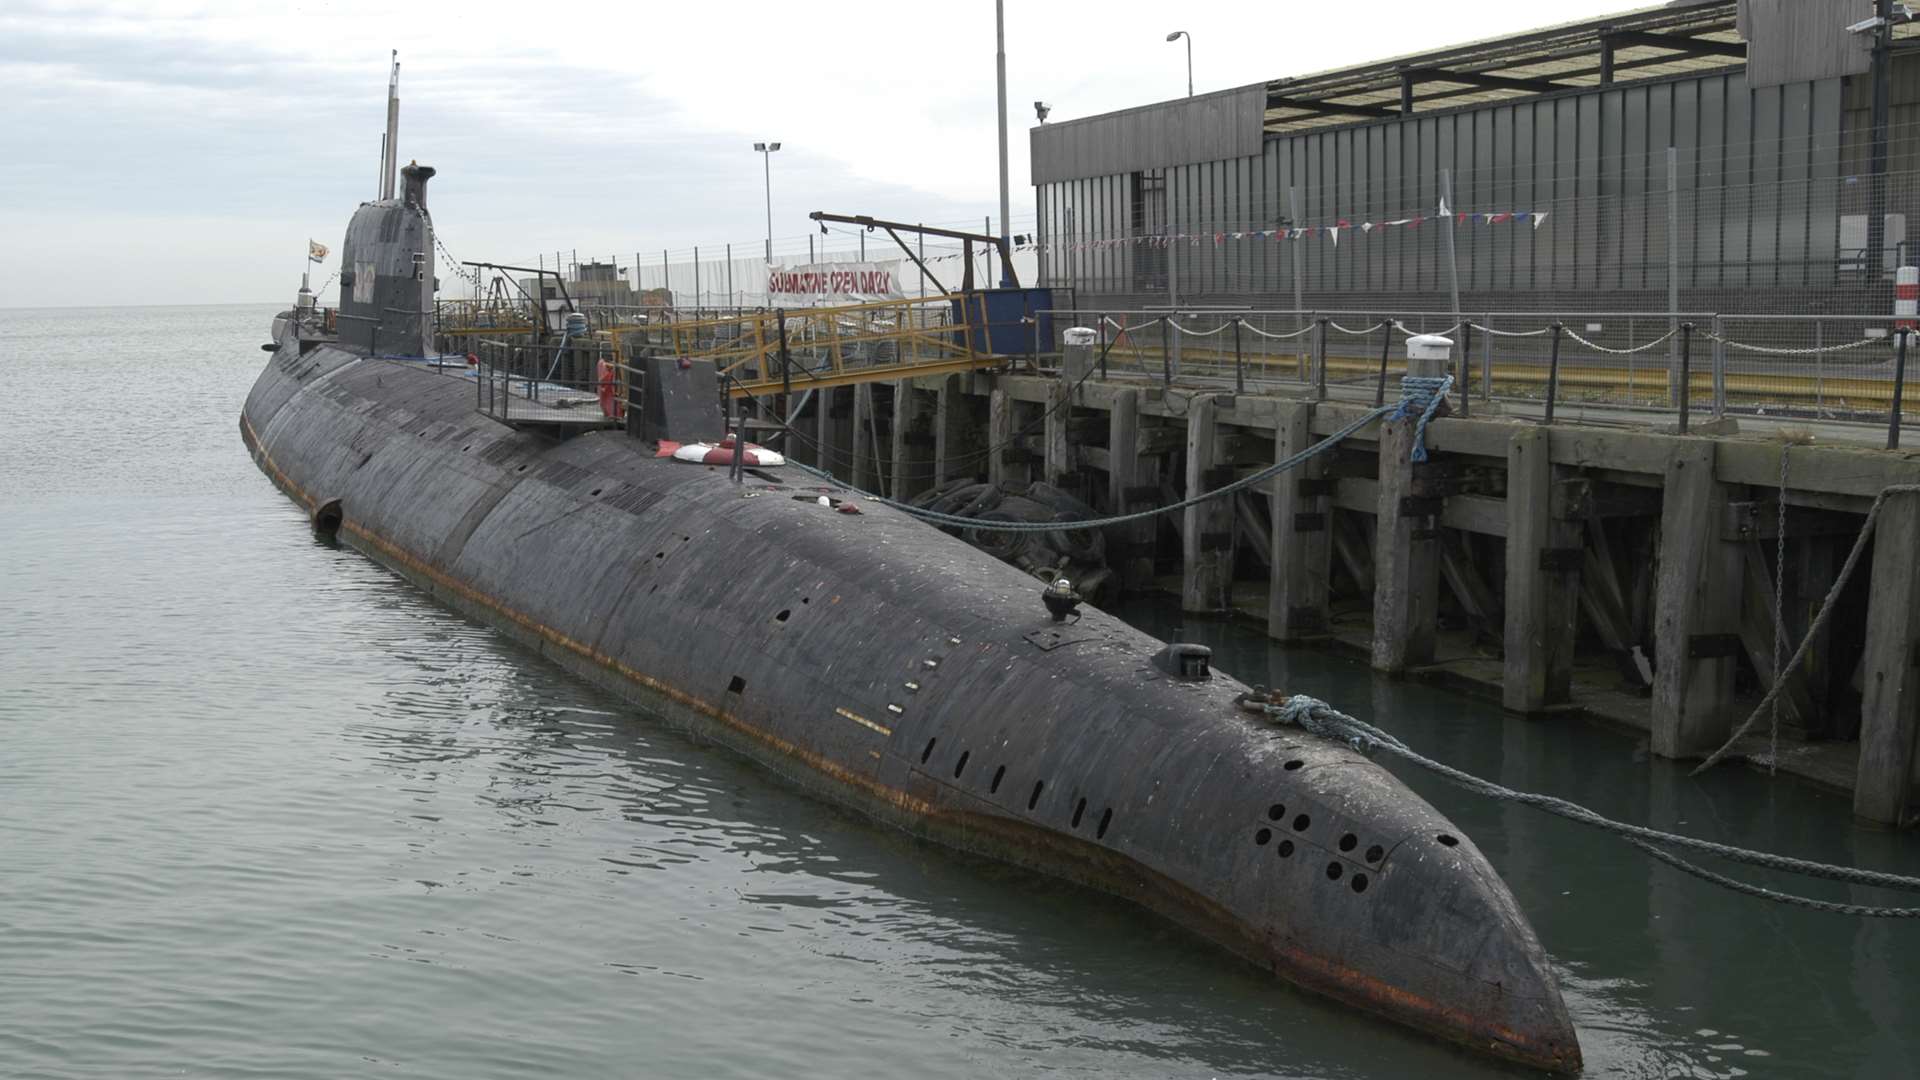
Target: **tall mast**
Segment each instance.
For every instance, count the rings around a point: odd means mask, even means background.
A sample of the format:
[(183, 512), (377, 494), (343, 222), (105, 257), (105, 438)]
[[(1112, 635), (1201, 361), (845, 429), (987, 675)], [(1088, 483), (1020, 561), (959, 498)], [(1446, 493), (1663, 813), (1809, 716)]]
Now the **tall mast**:
[(392, 56), (387, 107), (386, 133), (383, 145), (383, 159), (381, 173), (382, 182), (380, 197), (384, 199), (394, 198), (396, 191), (397, 154), (397, 135), (399, 110), (398, 81), (400, 66), (397, 59), (397, 50), (393, 50)]

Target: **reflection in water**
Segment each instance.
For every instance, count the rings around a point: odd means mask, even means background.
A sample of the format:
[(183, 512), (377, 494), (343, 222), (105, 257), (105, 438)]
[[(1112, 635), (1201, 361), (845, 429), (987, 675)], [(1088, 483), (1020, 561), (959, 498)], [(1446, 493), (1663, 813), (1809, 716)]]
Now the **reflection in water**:
[[(1032, 874), (937, 849), (798, 793), (771, 775), (654, 723), (493, 634), (456, 618), (352, 551), (324, 547), (239, 450), (232, 422), (261, 359), (254, 347), (268, 308), (0, 314), (0, 350), (19, 356), (0, 413), (23, 467), (0, 471), (0, 738), (0, 1071), (30, 1075), (514, 1076), (702, 1075), (1488, 1076), (1485, 1062), (1300, 994), (1125, 905)], [(1576, 826), (1407, 775), (1500, 866), (1557, 962), (1593, 1076), (1914, 1075), (1915, 927), (1851, 922), (1728, 896)], [(1497, 708), (1370, 676), (1360, 665), (1318, 653), (1278, 653), (1256, 632), (1196, 621), (1184, 635), (1212, 644), (1222, 671), (1326, 698), (1469, 770), (1575, 799), (1611, 815), (1816, 858), (1915, 871), (1914, 838), (1852, 829), (1845, 801), (1727, 768), (1696, 781), (1614, 735), (1571, 722), (1508, 720)], [(49, 403), (64, 370), (98, 351), (169, 364), (152, 411), (77, 430)], [(1168, 606), (1145, 602), (1124, 613), (1157, 633), (1181, 621)]]

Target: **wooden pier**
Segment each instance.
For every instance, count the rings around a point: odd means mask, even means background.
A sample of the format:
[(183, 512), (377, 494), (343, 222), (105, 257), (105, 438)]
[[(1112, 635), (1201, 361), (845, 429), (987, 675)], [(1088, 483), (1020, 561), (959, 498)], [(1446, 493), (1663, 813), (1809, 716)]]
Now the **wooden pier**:
[[(1412, 419), (1372, 423), (1328, 453), (1240, 494), (1108, 531), (1108, 560), (1127, 589), (1177, 591), (1186, 610), (1259, 620), (1275, 640), (1353, 649), (1382, 672), (1430, 679), (1498, 700), (1511, 712), (1543, 718), (1577, 713), (1644, 734), (1654, 755), (1696, 759), (1720, 746), (1773, 683), (1776, 609), (1790, 657), (1833, 584), (1875, 498), (1888, 485), (1920, 483), (1920, 462), (1896, 452), (1769, 434), (1662, 433), (1672, 417), (1624, 416), (1607, 427), (1484, 414), (1477, 404), (1474, 418), (1439, 417), (1426, 430), (1427, 462), (1411, 462)], [(904, 498), (958, 476), (1016, 485), (1044, 478), (1108, 513), (1150, 508), (1214, 490), (1297, 452), (1364, 415), (1371, 403), (1307, 399), (1311, 387), (1236, 395), (1231, 387), (1095, 378), (1073, 386), (1051, 373), (941, 375), (818, 390), (795, 423), (794, 455), (864, 489)], [(1920, 645), (1920, 494), (1889, 495), (1870, 550), (1846, 582), (1835, 613), (1780, 697), (1777, 740), (1766, 716), (1737, 751), (1750, 762), (1851, 792), (1856, 815), (1875, 822), (1909, 824), (1915, 819)]]

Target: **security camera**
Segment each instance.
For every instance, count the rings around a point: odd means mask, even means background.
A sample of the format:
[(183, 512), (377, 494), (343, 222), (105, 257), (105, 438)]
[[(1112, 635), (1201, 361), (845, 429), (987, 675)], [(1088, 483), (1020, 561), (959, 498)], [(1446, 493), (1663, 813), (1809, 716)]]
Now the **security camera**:
[(1039, 122), (1045, 124), (1052, 109), (1051, 105), (1042, 101), (1035, 101), (1033, 104)]

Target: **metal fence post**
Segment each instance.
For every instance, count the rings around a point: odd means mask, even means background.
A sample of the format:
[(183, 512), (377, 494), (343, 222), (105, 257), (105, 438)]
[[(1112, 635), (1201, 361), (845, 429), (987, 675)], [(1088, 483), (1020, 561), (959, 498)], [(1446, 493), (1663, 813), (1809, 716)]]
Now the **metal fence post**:
[(1691, 321), (1680, 323), (1678, 347), (1678, 429), (1681, 434), (1688, 433), (1690, 406), (1690, 342), (1694, 326)]
[(1328, 321), (1327, 317), (1320, 317), (1315, 320), (1314, 368), (1313, 375), (1315, 390), (1315, 400), (1325, 401), (1328, 397), (1327, 382), (1327, 358), (1326, 354)]
[(1233, 338), (1235, 358), (1236, 394), (1242, 394), (1246, 393), (1242, 353), (1241, 325), (1242, 319), (1236, 314), (1233, 318)]
[(1886, 446), (1890, 450), (1898, 448), (1900, 442), (1905, 365), (1907, 354), (1907, 344), (1910, 331), (1904, 327), (1895, 330), (1897, 336), (1896, 347), (1896, 358), (1892, 399), (1890, 407), (1890, 418)]
[(1549, 425), (1553, 424), (1560, 360), (1560, 345), (1563, 326), (1557, 319), (1552, 325), (1549, 367), (1545, 409), (1543, 422)]
[(1374, 405), (1378, 407), (1384, 404), (1384, 392), (1392, 343), (1393, 321), (1390, 316), (1383, 319), (1383, 342)]
[(1099, 333), (1100, 350), (1098, 360), (1101, 380), (1106, 380), (1108, 376), (1107, 355), (1110, 347), (1107, 341), (1107, 315), (1103, 312), (1097, 315), (1097, 325)]
[(1470, 417), (1472, 334), (1472, 324), (1457, 311), (1454, 315), (1455, 323), (1462, 332), (1462, 344), (1456, 381), (1460, 387), (1461, 415), (1462, 419)]
[(1725, 370), (1726, 358), (1724, 324), (1722, 317), (1717, 314), (1713, 317), (1712, 335), (1714, 340), (1712, 354), (1713, 417), (1716, 421), (1724, 416), (1726, 405)]
[(1493, 377), (1495, 337), (1492, 331), (1492, 316), (1488, 314), (1483, 316), (1486, 320), (1485, 327), (1486, 328), (1482, 369), (1482, 379), (1483, 399), (1491, 404), (1493, 397)]
[(1163, 388), (1170, 388), (1172, 369), (1172, 362), (1170, 354), (1170, 343), (1171, 333), (1169, 316), (1162, 316), (1160, 320), (1162, 333), (1163, 381)]

